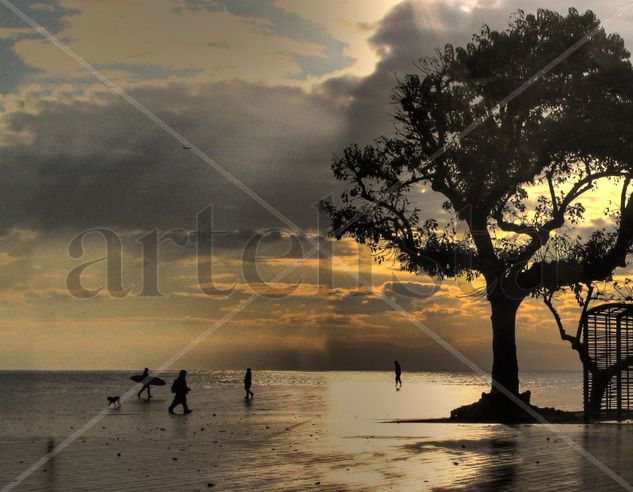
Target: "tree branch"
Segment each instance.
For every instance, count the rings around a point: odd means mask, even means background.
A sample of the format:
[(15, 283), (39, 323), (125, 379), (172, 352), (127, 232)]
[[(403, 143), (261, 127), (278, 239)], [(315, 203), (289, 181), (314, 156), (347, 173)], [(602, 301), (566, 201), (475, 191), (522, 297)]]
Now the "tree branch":
[(594, 286), (591, 282), (587, 287), (587, 294), (583, 302), (582, 307), (581, 314), (578, 322), (576, 335), (576, 339), (580, 341), (584, 325), (585, 318), (589, 305), (593, 299)]
[[(544, 293), (542, 297), (543, 301), (550, 311), (556, 322), (559, 332), (561, 340), (569, 342), (573, 350), (577, 352), (580, 360), (584, 367), (585, 367), (591, 371), (599, 370), (596, 364), (591, 358), (588, 352), (586, 344), (583, 343), (580, 336), (581, 332), (578, 331), (575, 337), (571, 335), (567, 334), (559, 314), (553, 303), (553, 297), (554, 291), (551, 290)], [(579, 323), (581, 323), (588, 304), (587, 300), (592, 297), (588, 295), (583, 306), (583, 314)]]
[(626, 258), (631, 249), (633, 242), (633, 195), (628, 200), (621, 214), (616, 240), (608, 251), (600, 257), (592, 257), (588, 260), (582, 261), (572, 260), (550, 261), (542, 261), (536, 262), (528, 269), (520, 274), (520, 282), (524, 289), (535, 289), (540, 286), (551, 288), (576, 284), (583, 284), (587, 285), (595, 281), (600, 281), (608, 279), (616, 268), (626, 266)]
[(560, 336), (561, 340), (569, 342), (575, 350), (578, 342), (578, 339), (566, 333), (565, 329), (560, 316), (558, 312), (554, 306), (552, 301), (553, 295), (553, 291), (550, 291), (543, 296), (543, 301), (550, 311), (556, 323)]

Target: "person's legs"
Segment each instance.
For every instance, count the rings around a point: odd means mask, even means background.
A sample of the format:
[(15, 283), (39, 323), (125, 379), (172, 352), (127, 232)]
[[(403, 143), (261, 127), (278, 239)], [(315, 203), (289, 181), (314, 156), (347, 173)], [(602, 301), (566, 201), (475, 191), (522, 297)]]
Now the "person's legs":
[(184, 414), (187, 414), (192, 412), (193, 411), (188, 408), (186, 396), (183, 398), (181, 402), (184, 410)]
[(192, 412), (192, 410), (188, 408), (186, 396), (175, 396), (173, 401), (169, 408), (169, 413), (174, 413), (173, 411), (176, 406), (181, 405), (182, 405), (184, 411), (184, 415)]
[(169, 407), (168, 411), (173, 414), (174, 413), (173, 411), (175, 407), (179, 404), (180, 404), (180, 399), (178, 396), (174, 396), (174, 398), (170, 406)]

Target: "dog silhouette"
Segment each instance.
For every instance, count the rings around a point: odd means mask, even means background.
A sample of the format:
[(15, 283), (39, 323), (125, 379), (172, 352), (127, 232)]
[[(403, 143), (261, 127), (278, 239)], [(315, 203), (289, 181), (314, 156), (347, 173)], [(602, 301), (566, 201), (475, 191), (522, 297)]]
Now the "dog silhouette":
[(109, 406), (114, 405), (114, 408), (120, 408), (121, 405), (120, 398), (119, 396), (108, 396), (107, 399), (108, 403), (108, 407), (111, 407)]

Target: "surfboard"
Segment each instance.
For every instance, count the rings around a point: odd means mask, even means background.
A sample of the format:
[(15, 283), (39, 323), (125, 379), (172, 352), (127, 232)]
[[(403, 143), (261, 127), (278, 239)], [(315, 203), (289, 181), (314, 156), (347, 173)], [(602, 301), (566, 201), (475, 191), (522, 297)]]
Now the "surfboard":
[[(149, 382), (149, 385), (159, 386), (163, 386), (167, 383), (162, 379), (157, 377), (153, 377)], [(131, 380), (137, 382), (143, 382), (144, 378), (143, 375), (134, 375), (130, 377)]]

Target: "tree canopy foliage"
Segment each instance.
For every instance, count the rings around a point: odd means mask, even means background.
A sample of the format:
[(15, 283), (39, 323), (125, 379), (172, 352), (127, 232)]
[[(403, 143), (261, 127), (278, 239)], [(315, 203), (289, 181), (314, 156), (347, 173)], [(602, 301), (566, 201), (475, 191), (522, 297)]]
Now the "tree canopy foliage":
[[(519, 11), (512, 16), (506, 30), (495, 31), (486, 26), (464, 47), (445, 46), (444, 50), (418, 64), (420, 71), (400, 79), (392, 96), (397, 108), (395, 136), (378, 138), (374, 144), (361, 148), (353, 144), (332, 162), (334, 177), (349, 184), (339, 203), (328, 202), (323, 205), (330, 216), (335, 237), (349, 235), (370, 247), (380, 261), (392, 253), (407, 270), (427, 273), (441, 278), (482, 273), (488, 281), (505, 277), (516, 279), (514, 287), (528, 292), (543, 283), (564, 285), (603, 278), (624, 263), (633, 236), (633, 204), (627, 194), (628, 179), (633, 169), (633, 71), (621, 36), (605, 33), (595, 15), (589, 11), (582, 14), (571, 8), (567, 17), (544, 9), (531, 16)], [(566, 248), (566, 258), (541, 255), (557, 230), (582, 223), (584, 208), (581, 198), (596, 187), (601, 179), (624, 178), (621, 206), (615, 213), (616, 231), (599, 230)], [(444, 196), (444, 209), (452, 215), (445, 228), (437, 217), (427, 218), (409, 197), (423, 186)], [(544, 73), (543, 68), (577, 43), (583, 44)], [(544, 191), (535, 197), (530, 188)], [(459, 222), (468, 227), (460, 234)]]

